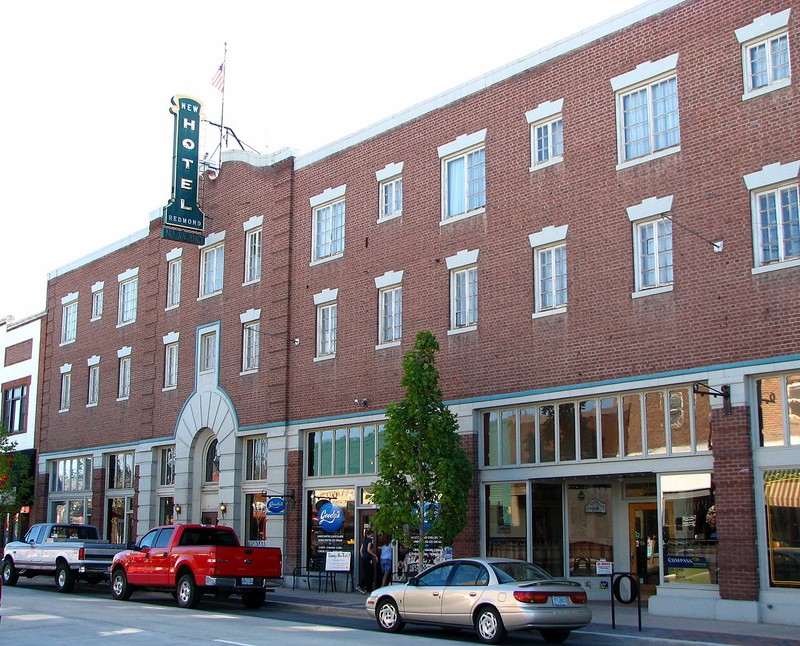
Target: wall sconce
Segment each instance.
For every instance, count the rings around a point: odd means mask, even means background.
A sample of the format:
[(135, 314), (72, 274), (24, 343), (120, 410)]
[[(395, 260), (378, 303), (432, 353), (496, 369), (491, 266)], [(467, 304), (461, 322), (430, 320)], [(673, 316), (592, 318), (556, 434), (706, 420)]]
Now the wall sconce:
[(294, 338), (293, 341), (294, 346), (299, 346), (300, 344), (300, 338), (298, 337), (299, 338)]
[(358, 399), (354, 399), (354, 403), (360, 406), (365, 407), (367, 406), (368, 402), (369, 401), (365, 398), (356, 398)]
[(174, 507), (175, 514), (178, 516), (180, 515), (182, 508), (180, 504), (175, 504)]
[(583, 489), (580, 489), (578, 493), (577, 498), (579, 502), (583, 502), (584, 501), (586, 497), (585, 493)]
[(222, 501), (219, 505), (219, 510), (223, 517), (224, 518), (225, 513), (227, 510), (227, 505), (223, 502)]

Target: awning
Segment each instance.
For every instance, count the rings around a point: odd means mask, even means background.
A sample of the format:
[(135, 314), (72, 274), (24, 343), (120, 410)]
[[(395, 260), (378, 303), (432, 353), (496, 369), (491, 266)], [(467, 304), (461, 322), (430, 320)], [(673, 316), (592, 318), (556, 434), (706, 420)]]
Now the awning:
[(790, 477), (765, 483), (765, 498), (768, 505), (780, 507), (800, 507), (800, 473), (796, 472)]

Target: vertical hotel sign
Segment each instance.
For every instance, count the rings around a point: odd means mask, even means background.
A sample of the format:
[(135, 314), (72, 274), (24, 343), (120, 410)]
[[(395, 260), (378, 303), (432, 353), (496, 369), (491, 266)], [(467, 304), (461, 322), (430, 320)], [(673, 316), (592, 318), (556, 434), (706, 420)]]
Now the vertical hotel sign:
[(202, 103), (189, 97), (177, 95), (172, 98), (170, 112), (175, 116), (173, 155), (173, 173), (172, 196), (165, 210), (162, 232), (162, 238), (202, 245), (206, 241), (203, 234), (204, 224), (204, 216), (198, 204), (199, 152), (199, 134)]

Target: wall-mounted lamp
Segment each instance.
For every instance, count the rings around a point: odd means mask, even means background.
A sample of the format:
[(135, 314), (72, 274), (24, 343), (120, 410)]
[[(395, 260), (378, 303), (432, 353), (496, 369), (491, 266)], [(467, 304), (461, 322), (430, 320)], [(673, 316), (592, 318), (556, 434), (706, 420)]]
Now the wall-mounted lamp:
[(358, 399), (354, 399), (354, 403), (360, 406), (365, 407), (367, 406), (368, 402), (369, 401), (365, 398), (356, 398)]
[(300, 338), (298, 337), (299, 338), (294, 338), (293, 341), (294, 346), (299, 346), (300, 344)]
[(223, 518), (224, 518), (225, 513), (227, 510), (227, 505), (223, 502), (222, 501), (219, 505), (219, 510)]
[(180, 504), (175, 504), (174, 507), (175, 514), (179, 516), (181, 512), (182, 508)]

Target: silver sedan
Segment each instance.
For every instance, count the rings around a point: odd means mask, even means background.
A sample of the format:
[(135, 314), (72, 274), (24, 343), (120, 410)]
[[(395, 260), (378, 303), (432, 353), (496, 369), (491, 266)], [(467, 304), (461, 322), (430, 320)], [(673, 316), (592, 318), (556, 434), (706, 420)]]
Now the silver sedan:
[(400, 632), (406, 622), (437, 625), (447, 629), (474, 628), (481, 643), (499, 644), (509, 631), (538, 630), (546, 641), (556, 643), (565, 641), (572, 630), (584, 627), (591, 621), (592, 613), (588, 606), (586, 593), (577, 582), (554, 578), (538, 566), (524, 561), (498, 558), (465, 558), (446, 561), (431, 567), (405, 583), (378, 588), (366, 600), (366, 610), (375, 618), (380, 629), (386, 632)]

